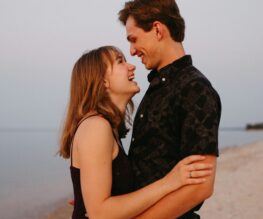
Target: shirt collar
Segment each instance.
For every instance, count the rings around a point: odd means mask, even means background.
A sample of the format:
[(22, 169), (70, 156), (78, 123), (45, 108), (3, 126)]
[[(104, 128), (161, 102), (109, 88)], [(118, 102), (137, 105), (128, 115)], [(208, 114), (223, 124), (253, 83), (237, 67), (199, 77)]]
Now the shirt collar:
[(151, 82), (156, 80), (152, 80), (155, 78), (162, 77), (167, 74), (169, 73), (171, 68), (173, 69), (173, 73), (177, 72), (178, 70), (190, 65), (192, 65), (192, 59), (190, 55), (186, 55), (182, 57), (169, 64), (162, 68), (158, 71), (155, 69), (151, 71), (148, 75), (148, 81)]

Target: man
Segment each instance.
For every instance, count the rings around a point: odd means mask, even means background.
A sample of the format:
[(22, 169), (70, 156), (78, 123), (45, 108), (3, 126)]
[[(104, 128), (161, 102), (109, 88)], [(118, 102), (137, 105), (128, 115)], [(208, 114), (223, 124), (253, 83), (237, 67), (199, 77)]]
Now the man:
[[(140, 188), (162, 177), (177, 163), (186, 156), (194, 154), (206, 154), (206, 163), (212, 163), (216, 168), (216, 159), (218, 155), (218, 129), (221, 112), (220, 98), (206, 77), (192, 65), (191, 55), (186, 55), (182, 43), (184, 39), (185, 23), (174, 0), (135, 0), (126, 2), (125, 6), (119, 13), (119, 19), (126, 28), (127, 38), (130, 44), (130, 52), (132, 56), (138, 56), (147, 69), (152, 70), (148, 76), (149, 87), (139, 106), (135, 119), (129, 155), (135, 173), (136, 187)], [(204, 184), (186, 186), (168, 195), (137, 218), (162, 219), (172, 219), (176, 218), (185, 219), (201, 218), (194, 212), (199, 209), (203, 201), (212, 195), (215, 176), (215, 167), (213, 173)], [(192, 171), (189, 176), (190, 178), (196, 173)]]

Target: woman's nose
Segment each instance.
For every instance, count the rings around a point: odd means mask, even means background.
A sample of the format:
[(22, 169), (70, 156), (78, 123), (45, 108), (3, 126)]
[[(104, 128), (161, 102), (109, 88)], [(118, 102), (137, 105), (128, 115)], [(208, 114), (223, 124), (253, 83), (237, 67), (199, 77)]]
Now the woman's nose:
[(129, 69), (130, 71), (134, 71), (136, 68), (136, 66), (131, 64), (128, 64)]

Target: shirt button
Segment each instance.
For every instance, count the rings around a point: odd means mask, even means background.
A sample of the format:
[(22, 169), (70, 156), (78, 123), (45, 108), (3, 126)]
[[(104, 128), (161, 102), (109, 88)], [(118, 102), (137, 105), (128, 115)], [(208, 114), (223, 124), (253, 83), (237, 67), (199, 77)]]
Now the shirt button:
[(142, 114), (140, 114), (140, 118), (143, 118), (145, 116)]
[(163, 77), (162, 80), (164, 83), (166, 80), (166, 78)]
[(133, 136), (132, 141), (133, 143), (135, 139), (135, 138)]

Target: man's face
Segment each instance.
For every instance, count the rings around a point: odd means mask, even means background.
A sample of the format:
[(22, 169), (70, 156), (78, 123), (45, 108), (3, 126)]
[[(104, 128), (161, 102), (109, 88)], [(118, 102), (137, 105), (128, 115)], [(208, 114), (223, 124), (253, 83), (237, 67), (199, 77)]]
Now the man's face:
[(147, 69), (154, 69), (158, 68), (159, 61), (158, 56), (158, 42), (156, 34), (156, 33), (153, 27), (149, 32), (145, 32), (142, 28), (139, 28), (136, 24), (136, 22), (132, 16), (129, 16), (126, 23), (126, 28), (127, 40), (129, 41), (130, 45), (130, 52), (132, 56), (136, 55), (141, 58), (142, 63), (144, 64)]

